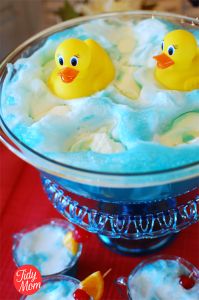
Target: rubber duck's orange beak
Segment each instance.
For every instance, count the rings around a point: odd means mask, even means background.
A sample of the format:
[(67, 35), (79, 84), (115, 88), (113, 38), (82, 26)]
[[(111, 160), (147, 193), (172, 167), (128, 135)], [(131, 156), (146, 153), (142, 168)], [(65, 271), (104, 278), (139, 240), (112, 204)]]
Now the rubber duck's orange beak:
[(63, 82), (68, 83), (72, 82), (77, 76), (79, 72), (79, 71), (76, 70), (72, 68), (66, 67), (67, 68), (63, 68), (61, 71), (60, 70), (58, 74), (59, 74)]
[(153, 57), (157, 62), (157, 66), (160, 68), (164, 69), (169, 67), (170, 66), (174, 64), (174, 61), (168, 56), (164, 53), (161, 54), (156, 56), (153, 56)]

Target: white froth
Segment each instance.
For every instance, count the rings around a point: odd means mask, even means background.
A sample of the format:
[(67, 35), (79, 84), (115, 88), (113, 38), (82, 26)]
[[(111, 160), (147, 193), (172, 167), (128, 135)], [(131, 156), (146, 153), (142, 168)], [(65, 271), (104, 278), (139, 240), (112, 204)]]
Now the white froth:
[(71, 262), (73, 255), (68, 251), (64, 245), (64, 238), (66, 231), (62, 228), (58, 226), (52, 225), (44, 225), (36, 229), (23, 235), (16, 250), (16, 254), (17, 262), (20, 265), (31, 264), (35, 266), (40, 270), (42, 275), (46, 275), (53, 274), (63, 271)]
[[(163, 89), (156, 81), (153, 76), (155, 63), (152, 57), (159, 52), (162, 39), (168, 31), (177, 28), (175, 24), (155, 19), (147, 19), (139, 22), (123, 21), (114, 19), (108, 21), (96, 20), (58, 33), (52, 36), (36, 51), (30, 57), (19, 59), (14, 66), (8, 65), (8, 75), (3, 87), (3, 115), (5, 123), (22, 142), (44, 155), (70, 165), (98, 171), (125, 172), (140, 172), (169, 169), (198, 161), (198, 154), (199, 148), (197, 127), (192, 128), (187, 133), (172, 126), (178, 119), (192, 111), (199, 115), (199, 90), (188, 92), (169, 91)], [(49, 75), (54, 67), (54, 52), (58, 44), (68, 37), (76, 37), (81, 39), (92, 38), (99, 42), (107, 51), (111, 57), (116, 68), (116, 78), (106, 89), (88, 97), (66, 101), (55, 97), (48, 88), (46, 83)], [(180, 134), (177, 145), (173, 143), (173, 137)], [(12, 77), (13, 70), (17, 70), (16, 75)], [(197, 29), (194, 33), (198, 39)], [(167, 141), (163, 138), (167, 133)], [(172, 127), (171, 134), (167, 131)], [(190, 136), (194, 137), (186, 142)]]

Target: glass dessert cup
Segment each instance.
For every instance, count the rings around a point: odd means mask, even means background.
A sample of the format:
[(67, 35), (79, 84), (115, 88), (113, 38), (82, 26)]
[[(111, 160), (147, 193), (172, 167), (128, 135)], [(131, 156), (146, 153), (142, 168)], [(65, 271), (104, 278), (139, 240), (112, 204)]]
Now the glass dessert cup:
[[(4, 121), (1, 112), (1, 140), (9, 149), (22, 159), (34, 166), (40, 171), (43, 187), (49, 199), (57, 210), (70, 221), (91, 232), (98, 234), (101, 240), (112, 250), (125, 254), (138, 254), (156, 250), (163, 246), (172, 239), (174, 234), (194, 223), (198, 220), (197, 207), (198, 203), (199, 173), (199, 161), (182, 167), (159, 171), (140, 173), (107, 173), (84, 169), (65, 164), (45, 156), (26, 145), (16, 137)], [(5, 67), (8, 62), (14, 63), (20, 57), (27, 57), (42, 45), (48, 36), (65, 29), (97, 18), (106, 19), (116, 18), (142, 20), (148, 18), (158, 18), (174, 22), (188, 28), (198, 27), (199, 23), (197, 19), (166, 13), (134, 11), (134, 12), (111, 13), (97, 16), (80, 18), (61, 23), (46, 30), (29, 39), (10, 54), (3, 62), (1, 68), (1, 88), (7, 72)]]
[[(41, 289), (43, 286), (44, 288), (46, 284), (55, 283), (55, 282), (59, 282), (61, 281), (70, 283), (74, 285), (74, 290), (79, 286), (80, 282), (78, 279), (68, 276), (62, 275), (57, 275), (55, 276), (50, 276), (46, 278), (45, 277), (42, 281)], [(30, 296), (23, 296), (19, 299), (22, 300), (29, 299), (27, 298), (32, 296)], [(67, 298), (68, 299), (73, 299), (73, 296), (68, 295)], [(35, 297), (37, 293), (33, 295)], [(38, 293), (40, 291), (39, 289)]]
[[(39, 228), (45, 225), (51, 226), (55, 226), (64, 230), (66, 233), (70, 231), (74, 231), (75, 227), (70, 223), (64, 220), (58, 219), (51, 219), (45, 221), (41, 223), (25, 229), (13, 235), (13, 245), (12, 249), (13, 255), (13, 259), (16, 266), (16, 267), (20, 267), (22, 265), (27, 264), (34, 265), (30, 259), (31, 258), (27, 258), (25, 262), (21, 263), (20, 264), (20, 259), (18, 256), (18, 248), (22, 239), (26, 234), (30, 233), (34, 230)], [(79, 248), (77, 253), (70, 260), (60, 271), (56, 272), (51, 269), (51, 272), (47, 274), (43, 274), (41, 270), (40, 271), (43, 278), (48, 278), (49, 276), (53, 276), (65, 274), (73, 276), (76, 272), (76, 265), (82, 251), (82, 245), (83, 244), (79, 243)], [(41, 253), (41, 249), (39, 248), (35, 253), (35, 248), (38, 243), (34, 246), (34, 251), (33, 255), (38, 255), (39, 252), (39, 256), (38, 258), (34, 258), (37, 264), (40, 259)], [(59, 256), (58, 250), (54, 254), (55, 258), (58, 254)], [(42, 252), (44, 254), (45, 251), (43, 249)], [(39, 242), (39, 247), (41, 247), (40, 243)], [(37, 265), (34, 266), (38, 268), (39, 269)], [(62, 251), (62, 249), (59, 250)]]
[[(187, 275), (191, 275), (191, 277), (195, 282), (195, 284), (199, 282), (199, 270), (193, 265), (191, 263), (180, 257), (167, 255), (158, 255), (145, 260), (138, 264), (133, 270), (128, 277), (124, 277), (122, 276), (116, 279), (116, 284), (118, 289), (119, 295), (120, 293), (122, 297), (123, 295), (123, 299), (135, 300), (135, 298), (130, 295), (132, 295), (131, 290), (133, 287), (134, 278), (147, 266), (159, 260), (169, 260), (174, 261), (178, 263), (182, 266), (185, 267), (189, 274), (185, 274)], [(180, 277), (179, 279), (179, 285), (180, 283)], [(178, 274), (181, 275), (183, 274)]]

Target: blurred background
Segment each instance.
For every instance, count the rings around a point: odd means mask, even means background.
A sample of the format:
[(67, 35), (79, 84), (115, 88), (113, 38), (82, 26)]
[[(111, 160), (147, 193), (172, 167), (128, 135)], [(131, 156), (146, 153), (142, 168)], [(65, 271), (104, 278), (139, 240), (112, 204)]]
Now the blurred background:
[(46, 28), (64, 20), (85, 15), (91, 15), (104, 12), (130, 10), (135, 10), (139, 9), (146, 10), (154, 10), (172, 12), (190, 16), (197, 18), (199, 15), (199, 0), (0, 0), (0, 60), (1, 60), (18, 45), (29, 37), (45, 28)]

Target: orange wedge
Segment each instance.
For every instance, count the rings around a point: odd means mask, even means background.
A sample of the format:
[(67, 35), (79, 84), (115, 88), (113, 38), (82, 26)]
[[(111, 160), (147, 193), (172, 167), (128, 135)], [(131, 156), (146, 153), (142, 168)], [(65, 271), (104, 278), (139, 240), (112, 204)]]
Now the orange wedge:
[(73, 233), (70, 231), (64, 236), (64, 241), (63, 241), (66, 248), (74, 255), (76, 255), (78, 251), (79, 247), (79, 246), (78, 242), (75, 241), (73, 237)]
[(100, 300), (102, 297), (104, 290), (104, 280), (102, 275), (100, 271), (96, 271), (98, 272), (93, 273), (82, 281), (80, 285), (83, 290), (92, 297), (93, 297), (94, 300)]

